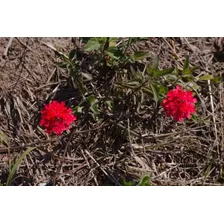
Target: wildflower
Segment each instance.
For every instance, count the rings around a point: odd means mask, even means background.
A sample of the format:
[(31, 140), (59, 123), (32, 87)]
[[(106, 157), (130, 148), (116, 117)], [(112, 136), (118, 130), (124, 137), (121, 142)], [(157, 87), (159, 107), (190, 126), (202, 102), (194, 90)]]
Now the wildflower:
[(77, 119), (77, 117), (72, 114), (72, 112), (71, 108), (67, 108), (65, 105), (65, 101), (60, 103), (54, 100), (43, 108), (41, 111), (42, 116), (41, 117), (40, 125), (44, 127), (46, 132), (49, 134), (52, 133), (56, 133), (54, 134), (60, 135), (64, 130), (68, 130), (70, 127), (71, 123)]
[(181, 121), (185, 118), (191, 118), (191, 114), (195, 113), (195, 102), (197, 102), (196, 98), (194, 98), (192, 92), (183, 90), (180, 86), (178, 86), (174, 89), (169, 91), (166, 98), (163, 100), (162, 105), (165, 111), (167, 116), (171, 116), (177, 121)]

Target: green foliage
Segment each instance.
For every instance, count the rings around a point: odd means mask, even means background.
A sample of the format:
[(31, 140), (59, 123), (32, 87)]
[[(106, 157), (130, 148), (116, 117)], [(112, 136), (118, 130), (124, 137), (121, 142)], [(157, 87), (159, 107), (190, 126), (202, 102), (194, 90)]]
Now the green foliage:
[(83, 111), (83, 106), (77, 106), (74, 108), (74, 112), (79, 113), (81, 114)]
[(185, 88), (196, 90), (200, 89), (197, 82), (209, 79), (215, 81), (212, 77), (207, 75), (199, 78), (198, 81), (193, 74), (198, 67), (191, 65), (189, 55), (186, 58), (181, 69), (177, 65), (164, 68), (160, 67), (159, 56), (154, 56), (148, 51), (139, 50), (137, 46), (139, 42), (147, 40), (149, 38), (125, 38), (95, 37), (93, 38), (79, 38), (82, 44), (79, 50), (74, 49), (67, 55), (61, 54), (60, 59), (57, 63), (60, 67), (65, 69), (69, 75), (68, 84), (78, 90), (82, 97), (82, 101), (75, 105), (74, 111), (81, 114), (90, 114), (95, 121), (103, 118), (105, 114), (109, 115), (115, 119), (120, 112), (119, 107), (120, 101), (125, 101), (125, 104), (130, 106), (137, 114), (147, 113), (147, 107), (154, 107), (156, 111), (162, 100), (166, 95), (169, 89), (173, 88), (177, 85), (181, 85)]
[(127, 181), (124, 179), (121, 180), (121, 185), (124, 186), (136, 186), (136, 183), (133, 181)]
[(29, 153), (35, 149), (35, 147), (28, 147), (26, 151), (24, 151), (16, 161), (14, 165), (12, 167), (9, 173), (9, 175), (7, 179), (6, 186), (7, 186), (11, 185), (12, 179), (13, 181), (13, 176), (14, 176), (19, 166), (23, 160)]
[(214, 76), (214, 79), (212, 79), (213, 84), (214, 83), (222, 83), (220, 82), (224, 81), (224, 78), (220, 76)]
[(135, 182), (137, 181), (127, 181), (124, 179), (121, 180), (121, 185), (124, 186), (152, 186), (151, 181), (151, 173), (146, 173), (148, 174), (143, 175), (137, 183)]
[(141, 51), (137, 51), (133, 53), (131, 57), (134, 61), (142, 60), (148, 57), (149, 55), (149, 53), (147, 52)]
[(194, 80), (194, 76), (192, 74), (193, 72), (199, 68), (200, 67), (195, 66), (191, 67), (190, 64), (189, 60), (189, 56), (187, 56), (183, 66), (182, 74), (182, 78), (186, 78), (188, 81), (192, 81)]
[(115, 46), (110, 46), (106, 51), (107, 54), (111, 59), (116, 61), (123, 57), (123, 54), (121, 50), (120, 50)]
[(90, 40), (89, 40), (84, 48), (84, 51), (88, 51), (99, 50), (101, 46), (100, 39), (98, 38), (90, 38)]
[(151, 174), (146, 174), (143, 176), (142, 177), (139, 182), (137, 186), (152, 186), (151, 181)]
[[(78, 57), (77, 49), (73, 49), (67, 56), (62, 53), (61, 60), (58, 64), (62, 68), (66, 69), (69, 75), (69, 84), (78, 89), (83, 101), (74, 108), (77, 113), (89, 112), (95, 121), (105, 113), (105, 107), (110, 114), (115, 106), (113, 102), (118, 102), (122, 99), (127, 98), (129, 102), (138, 113), (146, 107), (149, 101), (157, 107), (168, 91), (171, 88), (178, 84), (186, 87), (190, 87), (196, 90), (199, 88), (193, 74), (197, 67), (191, 66), (189, 56), (186, 57), (181, 71), (176, 67), (160, 68), (159, 58), (151, 55), (149, 52), (138, 50), (135, 46), (138, 42), (148, 40), (148, 38), (122, 38), (96, 37), (92, 38), (80, 38), (83, 44), (81, 51), (89, 61), (90, 70), (86, 70), (86, 62)], [(103, 80), (105, 76), (108, 79), (113, 79), (112, 86), (108, 86), (100, 98), (96, 93), (97, 85), (94, 80), (100, 80), (99, 75)], [(106, 93), (109, 89), (113, 89), (113, 94), (108, 98)], [(200, 78), (200, 81), (213, 78), (207, 75)], [(111, 77), (107, 77), (109, 72)]]
[(88, 97), (88, 101), (90, 106), (91, 114), (96, 121), (97, 119), (97, 117), (99, 114), (100, 113), (99, 108), (98, 102), (100, 102), (92, 95)]
[(214, 76), (212, 75), (207, 74), (202, 76), (199, 78), (199, 81), (203, 81), (212, 80), (214, 79)]
[(174, 70), (174, 68), (167, 68), (169, 69), (159, 70), (155, 70), (153, 71), (153, 75), (156, 77), (162, 76), (170, 74), (172, 74), (172, 73)]

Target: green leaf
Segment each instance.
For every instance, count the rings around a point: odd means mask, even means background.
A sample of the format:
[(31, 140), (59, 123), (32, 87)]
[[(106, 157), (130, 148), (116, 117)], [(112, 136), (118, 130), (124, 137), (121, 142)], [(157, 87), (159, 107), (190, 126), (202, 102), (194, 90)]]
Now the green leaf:
[(187, 56), (183, 67), (183, 71), (185, 71), (189, 66), (189, 56)]
[(116, 48), (118, 47), (112, 46), (111, 47), (110, 46), (106, 52), (112, 59), (118, 60), (123, 56), (123, 52), (120, 50)]
[(164, 95), (166, 95), (168, 91), (168, 88), (166, 86), (162, 85), (158, 85), (157, 88), (158, 86), (158, 90), (159, 94)]
[(177, 66), (175, 66), (175, 68), (173, 72), (173, 74), (178, 75), (179, 75), (179, 71)]
[(145, 94), (144, 91), (140, 90), (141, 98), (139, 107), (140, 106), (143, 104), (145, 98)]
[(149, 76), (152, 76), (153, 74), (153, 70), (151, 66), (149, 64), (146, 69), (147, 72)]
[(137, 81), (131, 81), (126, 84), (130, 86), (136, 87), (140, 85), (140, 82), (136, 80)]
[(113, 37), (109, 39), (109, 47), (114, 46), (116, 46), (118, 39), (119, 38)]
[(214, 76), (212, 75), (207, 74), (202, 76), (199, 78), (199, 81), (205, 81), (214, 79)]
[(147, 174), (143, 176), (139, 182), (137, 186), (151, 186), (151, 182), (150, 184), (151, 178), (151, 174)]
[(158, 70), (154, 71), (153, 74), (157, 77), (167, 75), (167, 74), (171, 74), (174, 70), (176, 68), (168, 68), (170, 69)]
[(183, 72), (183, 75), (186, 75), (191, 74), (200, 67), (196, 66), (193, 66), (195, 67), (185, 69)]
[(86, 44), (87, 42), (88, 44), (88, 41), (92, 38), (90, 37), (81, 37), (80, 40), (81, 38), (82, 42)]
[(83, 111), (83, 106), (81, 107), (82, 106), (77, 106), (74, 110), (78, 113), (82, 113)]
[(182, 79), (183, 81), (194, 82), (194, 78), (195, 79), (193, 75), (191, 74), (184, 74), (183, 76), (182, 74)]
[(98, 106), (98, 104), (93, 104), (90, 106), (90, 110), (95, 114), (93, 115), (98, 115), (100, 112)]
[(94, 115), (94, 119), (96, 119), (96, 115), (98, 115), (100, 113), (98, 104), (98, 100), (92, 95), (88, 97), (88, 100), (90, 104), (90, 109), (93, 113)]
[(138, 40), (141, 41), (145, 41), (149, 40), (149, 37), (139, 37)]
[(69, 54), (69, 58), (70, 60), (74, 60), (76, 57), (76, 49), (74, 49), (70, 51)]
[(135, 52), (134, 52), (132, 56), (131, 56), (134, 61), (142, 60), (148, 57), (149, 55), (149, 53), (147, 52), (141, 51), (137, 51)]
[(132, 37), (132, 41), (130, 42), (135, 43), (142, 41), (146, 41), (150, 39), (147, 37)]
[(191, 120), (196, 121), (194, 122), (198, 122), (198, 117), (194, 114), (191, 115)]
[(159, 62), (159, 60), (157, 56), (156, 56), (153, 61), (152, 68), (154, 70), (158, 70)]
[(107, 40), (107, 37), (100, 37), (96, 38), (91, 38), (94, 39), (99, 40), (97, 41), (101, 44), (105, 44)]
[(105, 101), (105, 102), (110, 110), (111, 109), (112, 109), (114, 104), (115, 103), (111, 100), (109, 100)]
[(101, 46), (101, 45), (98, 40), (97, 38), (91, 38), (87, 43), (85, 47), (84, 46), (84, 51), (88, 51), (99, 50)]
[(145, 92), (150, 95), (154, 94), (153, 93), (151, 88), (142, 87), (142, 88), (144, 91)]
[(157, 104), (160, 98), (156, 88), (154, 85), (150, 84), (153, 94), (154, 99), (156, 103)]
[[(214, 79), (210, 80), (214, 83), (221, 83), (222, 81), (222, 77), (218, 76), (215, 76)], [(224, 80), (223, 79), (223, 81), (224, 81)]]
[(192, 81), (191, 83), (190, 81), (188, 85), (195, 90), (198, 90), (200, 87), (198, 84)]
[(121, 185), (124, 186), (135, 186), (136, 185), (135, 182), (131, 181), (127, 181), (124, 179), (121, 180)]
[(19, 166), (23, 160), (31, 151), (35, 149), (35, 147), (28, 147), (26, 151), (24, 151), (21, 155), (16, 161), (11, 170), (7, 179), (6, 186), (9, 186), (11, 184), (13, 177), (17, 170)]
[(55, 62), (55, 64), (61, 68), (65, 68), (66, 69), (68, 65), (68, 63), (66, 62)]
[(88, 102), (89, 100), (90, 105), (92, 105), (97, 102), (97, 99), (92, 95), (88, 97)]

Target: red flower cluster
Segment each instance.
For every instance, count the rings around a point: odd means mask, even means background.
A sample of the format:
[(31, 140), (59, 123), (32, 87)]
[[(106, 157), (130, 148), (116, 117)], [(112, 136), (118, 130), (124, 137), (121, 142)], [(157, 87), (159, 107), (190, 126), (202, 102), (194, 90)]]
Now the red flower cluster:
[(65, 101), (60, 103), (54, 100), (43, 108), (41, 111), (42, 116), (41, 118), (40, 125), (44, 127), (47, 133), (49, 134), (52, 132), (58, 135), (60, 135), (64, 130), (68, 130), (72, 122), (76, 120), (78, 118), (72, 114), (72, 112), (71, 108), (67, 108), (65, 105)]
[(181, 121), (185, 118), (191, 118), (191, 114), (194, 113), (195, 113), (195, 102), (197, 101), (195, 97), (194, 99), (192, 92), (183, 90), (180, 86), (177, 86), (176, 88), (168, 92), (167, 97), (163, 100), (162, 105), (165, 111), (167, 116), (171, 116), (177, 121)]

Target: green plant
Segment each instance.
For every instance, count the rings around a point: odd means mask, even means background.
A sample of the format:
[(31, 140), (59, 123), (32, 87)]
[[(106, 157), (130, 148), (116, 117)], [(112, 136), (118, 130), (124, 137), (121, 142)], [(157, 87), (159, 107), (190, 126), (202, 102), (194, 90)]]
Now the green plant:
[[(6, 186), (10, 186), (12, 182), (14, 176), (19, 167), (19, 166), (23, 160), (29, 153), (35, 149), (35, 147), (28, 147), (27, 150), (22, 153), (16, 161), (14, 165), (12, 165), (12, 167), (10, 169), (8, 177), (6, 182)], [(3, 185), (2, 182), (1, 185)]]
[(80, 114), (89, 113), (95, 121), (105, 117), (105, 113), (110, 117), (119, 112), (120, 108), (119, 103), (123, 101), (139, 114), (147, 113), (147, 108), (152, 105), (156, 109), (160, 104), (162, 100), (166, 95), (168, 91), (178, 85), (195, 90), (199, 88), (196, 82), (197, 81), (193, 74), (198, 67), (190, 65), (189, 57), (184, 61), (182, 71), (176, 67), (160, 68), (159, 62), (159, 58), (148, 51), (139, 50), (136, 46), (143, 40), (147, 40), (144, 38), (125, 38), (96, 37), (92, 38), (79, 38), (81, 48), (75, 48), (70, 51), (68, 55), (60, 54), (60, 61), (57, 62), (58, 65), (66, 70), (68, 74), (68, 85), (78, 90), (83, 99), (73, 109)]
[(151, 181), (151, 173), (147, 174), (146, 174), (142, 176), (138, 182), (134, 181), (127, 181), (124, 179), (122, 179), (121, 184), (123, 186), (152, 186)]

